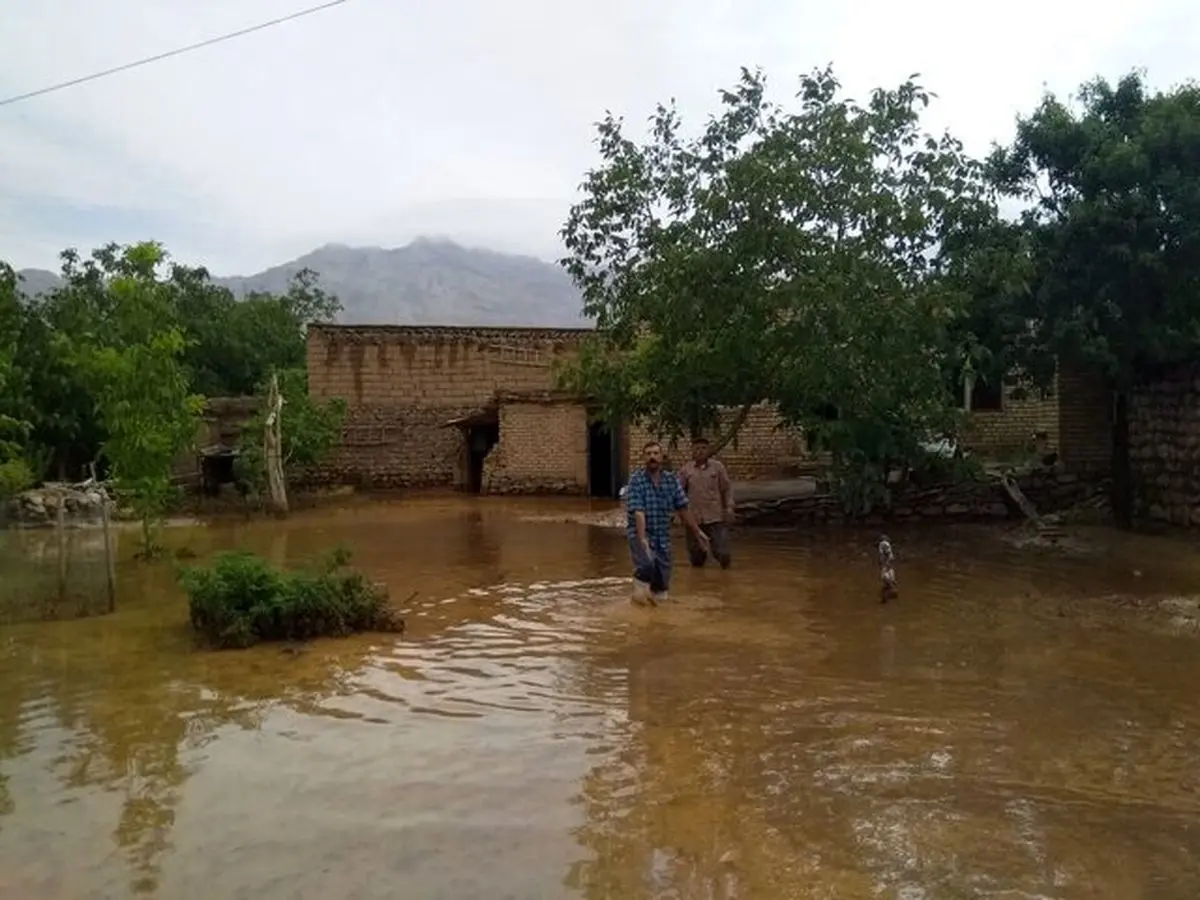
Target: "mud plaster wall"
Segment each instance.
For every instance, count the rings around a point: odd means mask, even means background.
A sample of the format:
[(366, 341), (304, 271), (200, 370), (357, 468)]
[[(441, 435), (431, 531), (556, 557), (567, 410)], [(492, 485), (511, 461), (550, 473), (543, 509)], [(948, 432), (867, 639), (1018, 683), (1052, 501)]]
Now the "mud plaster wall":
[[(458, 483), (462, 476), (462, 431), (441, 427), (447, 420), (470, 413), (491, 402), (497, 391), (547, 391), (553, 386), (553, 362), (574, 351), (585, 330), (322, 326), (310, 328), (307, 349), (310, 393), (316, 397), (343, 397), (349, 406), (341, 447), (316, 475), (319, 481), (356, 483), (371, 487), (439, 486)], [(527, 466), (559, 465), (552, 461), (541, 463), (534, 457)]]
[(1141, 386), (1133, 392), (1130, 402), (1130, 454), (1139, 514), (1152, 520), (1187, 526), (1200, 526), (1200, 365), (1180, 366)]
[(499, 410), (500, 440), (485, 462), (484, 489), (485, 493), (556, 493), (573, 494), (586, 493), (588, 486), (588, 419), (586, 410), (582, 405), (566, 403), (504, 403)]

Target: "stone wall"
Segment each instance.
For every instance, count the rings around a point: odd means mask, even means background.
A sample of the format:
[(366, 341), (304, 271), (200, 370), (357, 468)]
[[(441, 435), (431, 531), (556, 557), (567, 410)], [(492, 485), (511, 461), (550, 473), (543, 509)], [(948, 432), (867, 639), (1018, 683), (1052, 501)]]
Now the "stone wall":
[(446, 422), (485, 407), (500, 391), (547, 391), (552, 387), (554, 363), (575, 349), (587, 330), (381, 326), (313, 326), (308, 333), (307, 357), (310, 391), (316, 398), (341, 397), (349, 404), (342, 445), (318, 474), (319, 480), (357, 483), (375, 487), (447, 486), (462, 482), (463, 437), (460, 429), (443, 427)]
[[(956, 522), (993, 521), (1023, 517), (997, 480), (983, 480), (908, 489), (895, 497), (891, 509), (878, 511), (860, 520), (867, 524), (918, 522)], [(856, 520), (847, 516), (840, 501), (829, 493), (738, 504), (740, 520), (749, 525), (772, 526), (835, 524)], [(1040, 514), (1059, 512), (1104, 496), (1108, 488), (1105, 480), (1081, 478), (1078, 474), (1044, 468), (1017, 477), (1018, 485)]]
[(588, 419), (586, 410), (581, 404), (564, 402), (502, 402), (499, 408), (500, 440), (485, 460), (484, 493), (551, 493), (580, 494), (588, 491)]
[(1188, 365), (1173, 369), (1139, 387), (1130, 398), (1130, 455), (1139, 515), (1152, 520), (1185, 526), (1200, 525), (1200, 365)]

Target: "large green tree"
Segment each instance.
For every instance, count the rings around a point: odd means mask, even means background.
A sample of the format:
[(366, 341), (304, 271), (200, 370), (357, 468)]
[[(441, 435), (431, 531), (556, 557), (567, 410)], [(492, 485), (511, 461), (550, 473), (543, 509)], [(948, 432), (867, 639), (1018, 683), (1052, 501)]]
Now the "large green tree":
[(317, 273), (304, 268), (293, 276), (284, 294), (252, 293), (239, 301), (227, 289), (213, 285), (204, 269), (175, 268), (173, 279), (181, 288), (178, 302), (181, 325), (192, 340), (185, 355), (198, 392), (207, 396), (240, 396), (253, 394), (272, 372), (305, 366), (305, 328), (309, 323), (334, 321), (342, 307), (337, 298), (320, 289)]
[(658, 107), (642, 144), (627, 136), (622, 121), (609, 114), (598, 126), (601, 163), (588, 174), (562, 233), (569, 254), (562, 263), (583, 292), (585, 313), (596, 318), (600, 332), (563, 380), (595, 398), (611, 420), (640, 420), (672, 436), (696, 432), (720, 422), (722, 408), (748, 409), (760, 401), (774, 402), (786, 420), (832, 451), (838, 470), (880, 485), (889, 467), (920, 456), (923, 441), (956, 428), (955, 400), (944, 379), (948, 357), (955, 355), (952, 328), (966, 312), (967, 294), (945, 250), (959, 234), (994, 222), (995, 210), (978, 166), (952, 137), (923, 132), (919, 118), (930, 96), (912, 79), (891, 90), (875, 90), (862, 105), (844, 96), (830, 69), (801, 78), (796, 104), (785, 107), (768, 100), (762, 74), (744, 70), (738, 84), (721, 94), (722, 108), (698, 133), (688, 134), (673, 106)]
[(1190, 84), (1166, 92), (1150, 92), (1141, 75), (1133, 72), (1114, 84), (1101, 79), (1084, 85), (1073, 103), (1048, 95), (1029, 117), (1020, 119), (1014, 144), (998, 150), (991, 161), (994, 177), (1004, 191), (1031, 204), (1022, 219), (1034, 269), (1025, 312), (1041, 345), (1063, 362), (1088, 367), (1108, 377), (1114, 393), (1112, 448), (1114, 510), (1119, 523), (1130, 525), (1134, 506), (1129, 454), (1129, 394), (1139, 379), (1159, 366), (1193, 358), (1200, 349), (1200, 87)]

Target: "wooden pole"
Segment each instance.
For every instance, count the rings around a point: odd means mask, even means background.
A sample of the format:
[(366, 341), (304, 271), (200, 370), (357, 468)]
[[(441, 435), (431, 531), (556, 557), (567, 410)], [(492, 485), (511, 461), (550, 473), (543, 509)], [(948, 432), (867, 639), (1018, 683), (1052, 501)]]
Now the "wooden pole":
[(67, 546), (65, 528), (65, 497), (59, 496), (56, 511), (56, 529), (58, 560), (58, 599), (61, 604), (65, 600), (67, 591)]
[(270, 506), (277, 515), (286, 515), (288, 511), (288, 501), (282, 459), (281, 415), (284, 399), (280, 393), (277, 375), (272, 373), (269, 383), (267, 401), (268, 414), (266, 420), (264, 432), (264, 452), (269, 492)]
[(104, 545), (105, 552), (108, 612), (111, 613), (115, 611), (116, 589), (116, 580), (115, 557), (110, 525), (110, 518), (107, 493), (102, 495), (101, 510)]

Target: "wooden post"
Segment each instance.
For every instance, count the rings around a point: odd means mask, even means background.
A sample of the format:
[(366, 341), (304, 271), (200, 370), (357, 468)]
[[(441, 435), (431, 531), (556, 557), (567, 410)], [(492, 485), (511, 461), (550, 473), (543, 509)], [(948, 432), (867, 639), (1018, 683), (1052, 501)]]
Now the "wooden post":
[(101, 507), (102, 523), (105, 554), (107, 587), (108, 613), (115, 612), (116, 584), (115, 554), (112, 540), (107, 492), (104, 492)]
[(59, 496), (56, 511), (56, 529), (58, 560), (58, 599), (61, 604), (66, 599), (67, 589), (67, 545), (65, 529), (65, 497)]
[(277, 375), (272, 373), (269, 383), (267, 401), (268, 412), (264, 432), (264, 453), (269, 492), (270, 508), (278, 515), (285, 515), (289, 512), (282, 458), (281, 415), (284, 399), (280, 393)]

